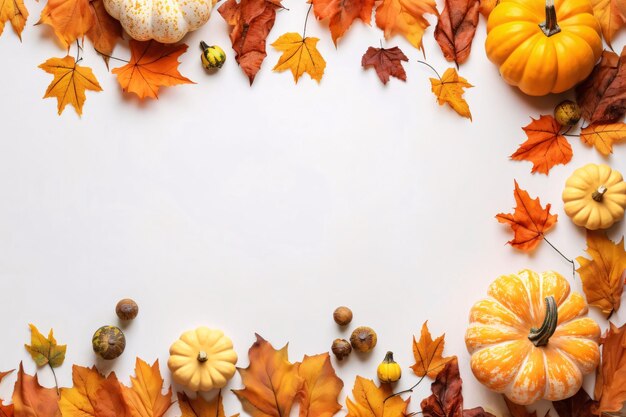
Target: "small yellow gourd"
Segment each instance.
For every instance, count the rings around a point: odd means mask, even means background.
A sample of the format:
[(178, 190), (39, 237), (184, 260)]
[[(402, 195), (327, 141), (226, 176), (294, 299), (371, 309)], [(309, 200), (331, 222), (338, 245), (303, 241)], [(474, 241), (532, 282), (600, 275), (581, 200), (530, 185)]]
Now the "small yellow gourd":
[(379, 365), (377, 369), (377, 374), (379, 379), (381, 383), (392, 383), (398, 381), (401, 377), (401, 368), (399, 364), (394, 361), (392, 352), (388, 351), (383, 361)]
[(180, 338), (171, 345), (168, 366), (172, 374), (174, 381), (186, 387), (192, 391), (206, 391), (216, 388), (221, 388), (225, 386), (228, 380), (232, 378), (236, 370), (237, 355), (233, 348), (232, 341), (220, 330), (216, 330), (205, 327), (201, 327), (183, 333)]
[(201, 61), (204, 68), (208, 70), (217, 69), (222, 67), (226, 59), (226, 55), (224, 51), (220, 46), (214, 45), (209, 46), (208, 44), (203, 41), (200, 42), (200, 47), (202, 50)]
[(562, 197), (564, 203), (564, 210), (576, 225), (584, 227), (590, 230), (604, 229), (608, 228), (623, 217), (626, 206), (626, 185), (621, 174), (616, 170), (604, 164), (589, 164), (574, 171), (566, 182)]

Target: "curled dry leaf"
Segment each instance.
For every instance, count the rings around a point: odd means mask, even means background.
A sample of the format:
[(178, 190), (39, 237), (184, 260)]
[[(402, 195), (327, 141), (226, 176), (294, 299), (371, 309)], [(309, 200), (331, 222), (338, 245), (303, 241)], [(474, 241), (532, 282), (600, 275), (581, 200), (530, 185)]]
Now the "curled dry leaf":
[(613, 145), (625, 142), (626, 140), (626, 123), (612, 123), (610, 124), (592, 124), (581, 129), (580, 136), (581, 141), (587, 145), (595, 147), (595, 149), (603, 155), (607, 156), (611, 154), (613, 150)]
[(321, 20), (325, 19), (329, 19), (329, 27), (334, 44), (337, 46), (338, 41), (345, 33), (356, 19), (361, 19), (365, 24), (370, 24), (374, 4), (374, 0), (311, 0), (313, 7), (313, 11), (317, 19)]
[(620, 56), (610, 51), (604, 51), (600, 61), (595, 67), (589, 77), (576, 88), (577, 101), (582, 111), (583, 116), (590, 124), (603, 124), (614, 123), (623, 117), (626, 112), (626, 68), (623, 64), (622, 59), (626, 53), (626, 46)]
[(390, 397), (393, 393), (390, 384), (383, 384), (377, 387), (373, 381), (357, 375), (352, 393), (353, 399), (347, 398), (346, 403), (348, 412), (346, 417), (405, 417), (409, 399), (404, 400), (399, 396)]
[(117, 75), (117, 79), (123, 91), (136, 94), (140, 99), (149, 98), (157, 99), (159, 87), (194, 83), (178, 72), (178, 57), (187, 51), (188, 46), (184, 44), (172, 45), (163, 44), (153, 41), (142, 42), (130, 40), (131, 59), (126, 65), (113, 69), (112, 73)]
[(404, 53), (398, 47), (388, 48), (390, 49), (369, 47), (364, 55), (363, 55), (361, 64), (365, 69), (373, 67), (382, 83), (386, 85), (391, 76), (392, 76), (406, 82), (406, 73), (402, 65), (402, 61), (408, 62), (408, 59)]
[(620, 306), (624, 283), (624, 273), (626, 269), (626, 252), (624, 248), (624, 238), (618, 243), (612, 242), (607, 236), (605, 232), (599, 232), (587, 231), (587, 247), (586, 252), (591, 256), (591, 260), (581, 256), (575, 259), (581, 266), (576, 270), (580, 275), (585, 295), (589, 304), (599, 308), (606, 317), (611, 316)]
[(422, 49), (422, 39), (425, 29), (430, 25), (423, 15), (429, 13), (429, 14), (438, 15), (435, 2), (434, 0), (382, 0), (381, 4), (376, 7), (376, 23), (379, 28), (383, 30), (385, 39), (388, 39), (396, 34), (402, 34), (415, 48)]
[(435, 29), (434, 36), (442, 51), (446, 60), (455, 62), (457, 67), (468, 59), (470, 52), (478, 21), (480, 2), (479, 0), (445, 0), (444, 5), (444, 9), (439, 18)]
[(53, 331), (51, 328), (47, 338), (42, 334), (39, 331), (35, 325), (29, 324), (31, 332), (31, 345), (25, 345), (25, 347), (37, 365), (41, 367), (42, 366), (49, 365), (54, 368), (59, 366), (64, 362), (67, 345), (57, 345), (57, 342), (53, 335)]
[(591, 0), (593, 11), (601, 27), (603, 36), (609, 46), (610, 46), (615, 35), (626, 23), (626, 3), (622, 0)]
[(236, 53), (236, 60), (244, 72), (248, 77), (251, 85), (263, 61), (266, 56), (266, 39), (274, 24), (276, 16), (276, 10), (282, 6), (279, 0), (240, 0), (227, 0), (217, 10), (231, 27), (230, 36), (232, 47)]
[(15, 32), (21, 40), (21, 35), (29, 14), (27, 9), (24, 4), (23, 0), (5, 0), (0, 3), (0, 35), (2, 35), (6, 22), (10, 22)]
[(97, 91), (102, 91), (102, 90), (90, 67), (84, 67), (77, 64), (74, 58), (69, 55), (63, 58), (51, 58), (38, 67), (55, 76), (47, 89), (44, 98), (56, 97), (58, 105), (58, 115), (62, 113), (67, 104), (72, 105), (80, 116), (86, 99), (85, 90)]
[(410, 367), (418, 377), (422, 377), (426, 375), (430, 378), (435, 378), (443, 369), (446, 364), (455, 357), (442, 357), (445, 341), (444, 339), (445, 335), (442, 335), (433, 340), (428, 328), (426, 320), (423, 324), (419, 341), (413, 338), (413, 353), (416, 363)]
[(550, 213), (551, 204), (547, 204), (545, 208), (541, 206), (539, 198), (531, 199), (527, 191), (521, 189), (516, 180), (515, 183), (514, 195), (516, 204), (514, 213), (501, 213), (495, 216), (499, 223), (509, 224), (514, 234), (514, 238), (507, 242), (515, 248), (527, 252), (532, 250), (544, 239), (544, 234), (556, 224), (558, 216)]
[(21, 362), (19, 369), (13, 395), (14, 415), (20, 417), (61, 417), (61, 413), (58, 404), (58, 398), (56, 389), (52, 388), (44, 388), (39, 383), (37, 375), (31, 376), (25, 373)]
[(308, 37), (303, 39), (301, 35), (297, 33), (292, 32), (283, 34), (271, 45), (283, 53), (273, 70), (280, 72), (287, 70), (291, 70), (296, 84), (305, 71), (313, 79), (320, 82), (327, 64), (317, 49), (318, 38)]
[[(182, 415), (180, 417), (225, 417), (222, 394), (221, 389), (216, 396), (209, 401), (205, 400), (202, 396), (198, 395), (194, 398), (190, 398), (183, 392), (177, 393), (178, 401)], [(238, 417), (240, 414), (236, 414), (231, 417)]]
[(446, 103), (455, 110), (458, 114), (471, 120), (472, 118), (469, 106), (463, 97), (464, 89), (474, 87), (466, 81), (466, 79), (458, 75), (456, 69), (452, 68), (448, 68), (441, 78), (430, 78), (432, 91), (437, 98), (439, 105), (442, 105)]
[(172, 404), (171, 398), (172, 394), (171, 386), (164, 395), (163, 392), (163, 379), (160, 372), (158, 359), (151, 366), (141, 359), (137, 358), (135, 368), (136, 377), (131, 377), (131, 387), (122, 386), (122, 396), (128, 408), (130, 417), (161, 417), (166, 413)]
[(546, 175), (552, 167), (558, 164), (567, 164), (571, 160), (573, 153), (570, 145), (565, 136), (561, 134), (561, 126), (552, 115), (541, 115), (539, 119), (532, 119), (531, 123), (523, 128), (527, 136), (527, 141), (521, 144), (515, 153), (511, 155), (511, 159), (516, 160), (525, 160), (533, 162), (532, 173), (538, 172)]
[(602, 339), (602, 347), (601, 364), (597, 371), (594, 393), (594, 396), (598, 404), (591, 408), (594, 414), (599, 414), (607, 412), (617, 412), (621, 410), (626, 399), (626, 364), (626, 324), (618, 328), (613, 323), (609, 323), (610, 327), (607, 333)]

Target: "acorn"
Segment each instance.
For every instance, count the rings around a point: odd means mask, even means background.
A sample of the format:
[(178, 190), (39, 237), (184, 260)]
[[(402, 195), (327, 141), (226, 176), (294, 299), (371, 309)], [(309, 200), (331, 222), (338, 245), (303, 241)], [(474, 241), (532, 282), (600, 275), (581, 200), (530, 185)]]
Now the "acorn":
[(336, 323), (341, 326), (346, 326), (352, 321), (353, 315), (352, 311), (348, 307), (340, 306), (334, 310), (333, 314), (333, 318)]
[(106, 360), (111, 360), (120, 356), (124, 351), (126, 344), (125, 336), (121, 329), (115, 326), (110, 326), (106, 325), (99, 328), (94, 334), (92, 338), (92, 346), (95, 353), (102, 358)]
[(116, 313), (119, 319), (126, 321), (129, 320), (133, 320), (138, 314), (139, 309), (137, 304), (133, 299), (126, 298), (119, 301), (116, 306)]
[(333, 353), (339, 361), (350, 355), (352, 349), (351, 345), (347, 340), (343, 339), (334, 339), (331, 349)]
[(350, 342), (352, 346), (356, 351), (361, 352), (369, 352), (374, 349), (377, 343), (377, 335), (375, 331), (371, 328), (366, 326), (362, 326), (356, 328), (353, 332), (350, 338)]
[(577, 103), (570, 100), (564, 100), (555, 107), (554, 112), (554, 116), (558, 123), (564, 126), (572, 126), (576, 124), (580, 120), (581, 116), (581, 110)]

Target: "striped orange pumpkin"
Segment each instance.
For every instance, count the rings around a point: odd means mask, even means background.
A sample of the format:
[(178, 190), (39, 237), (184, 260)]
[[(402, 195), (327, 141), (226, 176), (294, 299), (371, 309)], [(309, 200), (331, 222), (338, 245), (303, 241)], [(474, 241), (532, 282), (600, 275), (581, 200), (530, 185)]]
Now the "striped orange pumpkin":
[(573, 396), (582, 385), (583, 376), (594, 371), (598, 364), (600, 355), (598, 344), (601, 329), (594, 320), (586, 316), (588, 307), (584, 297), (576, 292), (571, 292), (568, 282), (556, 272), (545, 272), (540, 274), (525, 269), (517, 274), (501, 276), (490, 285), (487, 298), (476, 303), (470, 311), (470, 323), (465, 336), (466, 346), (471, 355), (471, 368), (476, 378), (490, 389), (504, 394), (512, 401), (519, 404), (530, 404), (540, 399), (559, 400)]

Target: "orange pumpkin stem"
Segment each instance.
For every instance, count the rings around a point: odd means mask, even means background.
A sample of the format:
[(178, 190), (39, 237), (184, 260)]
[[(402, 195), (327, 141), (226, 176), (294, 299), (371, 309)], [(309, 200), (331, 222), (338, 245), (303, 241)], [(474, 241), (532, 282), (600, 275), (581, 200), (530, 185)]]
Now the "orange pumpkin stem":
[(543, 323), (539, 329), (532, 328), (529, 334), (528, 339), (537, 347), (544, 346), (548, 344), (549, 339), (554, 333), (556, 329), (558, 320), (558, 309), (554, 296), (549, 296), (545, 298), (546, 308), (546, 312)]
[(546, 0), (545, 12), (546, 14), (546, 20), (539, 25), (545, 35), (549, 37), (560, 32), (561, 30), (559, 26), (558, 27), (556, 12), (554, 4), (554, 0)]

